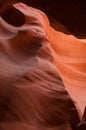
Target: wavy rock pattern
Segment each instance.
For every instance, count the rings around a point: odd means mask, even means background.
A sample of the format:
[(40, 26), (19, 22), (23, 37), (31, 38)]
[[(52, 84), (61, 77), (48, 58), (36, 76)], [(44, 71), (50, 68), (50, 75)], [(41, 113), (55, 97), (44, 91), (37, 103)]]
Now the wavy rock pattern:
[[(72, 35), (73, 34), (68, 35), (62, 31), (69, 32), (64, 28), (65, 27), (56, 21), (55, 22), (55, 26), (61, 31), (56, 31), (51, 27), (47, 17), (44, 13), (39, 10), (26, 5), (21, 3), (17, 3), (13, 5), (12, 9), (14, 9), (14, 15), (18, 15), (15, 10), (17, 10), (24, 17), (20, 17), (21, 22), (25, 18), (25, 23), (19, 23), (16, 25), (14, 21), (13, 25), (11, 21), (12, 16), (10, 14), (10, 22), (6, 21), (3, 16), (1, 12), (0, 21), (0, 130), (13, 130), (11, 129), (19, 130), (50, 130), (62, 130), (60, 129), (69, 130), (76, 130), (77, 125), (79, 121), (78, 113), (82, 113), (86, 103), (85, 96), (85, 81), (86, 77), (85, 72), (86, 71), (85, 66), (85, 58), (86, 54), (85, 50), (86, 46), (85, 43), (85, 39), (81, 40)], [(81, 112), (77, 111), (75, 106), (77, 103), (80, 108)], [(77, 102), (74, 106), (73, 98)], [(78, 93), (76, 92), (78, 87)], [(8, 8), (7, 6), (4, 8)]]

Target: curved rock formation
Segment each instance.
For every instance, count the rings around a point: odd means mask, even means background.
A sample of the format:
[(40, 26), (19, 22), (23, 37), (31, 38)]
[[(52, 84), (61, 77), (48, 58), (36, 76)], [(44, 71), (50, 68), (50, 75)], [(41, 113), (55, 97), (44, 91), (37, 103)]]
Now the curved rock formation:
[[(61, 130), (61, 129), (68, 130), (76, 130), (77, 126), (80, 121), (78, 114), (82, 115), (86, 103), (85, 96), (85, 90), (86, 92), (85, 84), (86, 74), (85, 76), (86, 67), (85, 58), (86, 54), (85, 50), (86, 46), (85, 43), (85, 39), (80, 40), (74, 36), (65, 29), (63, 25), (55, 21), (55, 25), (59, 31), (54, 30), (50, 25), (49, 21), (47, 17), (44, 13), (39, 10), (26, 5), (22, 3), (13, 4), (11, 9), (19, 11), (15, 14), (14, 10), (14, 15), (22, 14), (24, 17), (20, 17), (21, 21), (24, 18), (25, 22), (16, 26), (15, 21), (12, 25), (12, 22), (9, 22), (4, 17), (0, 16), (0, 130), (9, 130), (13, 129), (18, 130), (25, 130), (23, 129), (30, 130)], [(77, 104), (80, 109), (78, 112)], [(10, 16), (10, 21), (11, 21), (12, 16)], [(69, 35), (66, 34), (69, 33)]]

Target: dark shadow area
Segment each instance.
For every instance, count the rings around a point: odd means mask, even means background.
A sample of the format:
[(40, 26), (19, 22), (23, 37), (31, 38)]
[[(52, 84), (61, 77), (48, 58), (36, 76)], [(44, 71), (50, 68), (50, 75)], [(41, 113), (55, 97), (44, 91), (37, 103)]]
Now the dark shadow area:
[[(26, 3), (28, 5), (39, 9), (45, 12), (48, 16), (50, 20), (51, 24), (53, 23), (52, 19), (54, 19), (63, 24), (68, 30), (68, 31), (74, 35), (79, 38), (84, 38), (86, 35), (86, 25), (85, 27), (86, 19), (86, 6), (85, 2), (77, 0), (56, 0), (58, 1), (50, 0), (17, 0), (17, 1)], [(0, 6), (2, 6), (2, 3), (8, 2), (11, 1), (11, 2), (16, 0), (3, 0), (3, 2), (0, 2)]]

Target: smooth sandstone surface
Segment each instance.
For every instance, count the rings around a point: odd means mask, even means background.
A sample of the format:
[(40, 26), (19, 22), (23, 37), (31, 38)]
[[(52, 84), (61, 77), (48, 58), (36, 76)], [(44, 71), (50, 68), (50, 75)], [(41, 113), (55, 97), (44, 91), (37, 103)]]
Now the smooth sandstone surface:
[[(78, 106), (80, 116), (82, 116), (86, 103), (86, 47), (85, 40), (81, 40), (77, 38), (72, 35), (68, 35), (65, 33), (61, 32), (61, 29), (66, 30), (61, 24), (57, 23), (55, 23), (60, 25), (58, 27), (60, 31), (57, 31), (50, 26), (49, 21), (46, 15), (42, 12), (36, 9), (27, 6), (21, 3), (17, 4), (14, 4), (14, 7), (20, 10), (25, 15), (26, 21), (25, 25), (22, 26), (17, 28), (12, 28), (12, 26), (6, 23), (3, 23), (3, 21), (1, 18), (2, 24), (1, 23), (0, 42), (0, 73), (1, 71), (0, 80), (1, 85), (0, 88), (0, 96), (5, 98), (0, 102), (3, 102), (13, 96), (10, 101), (11, 105), (15, 105), (14, 106), (18, 111), (19, 112), (23, 114), (23, 118), (27, 113), (27, 109), (20, 101), (20, 106), (24, 106), (21, 108), (22, 107), (17, 108), (18, 104), (20, 100), (17, 99), (22, 98), (21, 101), (26, 102), (27, 106), (29, 105), (27, 99), (29, 100), (28, 97), (28, 92), (32, 101), (34, 97), (30, 94), (29, 90), (33, 91), (31, 90), (34, 90), (34, 94), (32, 95), (38, 96), (36, 95), (35, 94), (35, 88), (40, 88), (38, 86), (43, 86), (38, 90), (39, 92), (42, 88), (43, 89), (42, 94), (46, 94), (44, 93), (46, 89), (54, 89), (58, 91), (62, 91), (61, 90), (65, 92), (64, 86), (69, 93), (71, 97), (75, 102), (76, 106)], [(4, 115), (11, 118), (14, 118), (9, 115)], [(5, 130), (9, 128), (9, 124), (7, 124), (8, 126)], [(62, 80), (57, 77), (61, 76)], [(2, 128), (3, 128), (3, 123), (1, 124)], [(4, 31), (3, 29), (4, 25), (5, 27)], [(51, 72), (47, 72), (47, 68), (49, 71)], [(29, 79), (29, 82), (25, 80)], [(40, 82), (37, 82), (37, 78)], [(34, 87), (32, 83), (34, 83), (35, 87)], [(52, 87), (50, 88), (46, 88), (50, 86)], [(52, 94), (50, 95), (46, 95), (48, 96), (52, 96)], [(27, 116), (26, 115), (27, 120), (29, 120)], [(17, 126), (16, 130), (19, 128)], [(31, 78), (33, 79), (31, 82)], [(56, 87), (56, 83), (58, 84)], [(14, 109), (14, 113), (15, 115), (15, 111)], [(35, 84), (40, 83), (37, 85)], [(54, 74), (51, 73), (54, 72)], [(18, 121), (17, 124), (19, 124)], [(40, 77), (43, 76), (42, 78)], [(52, 77), (55, 76), (54, 78)], [(47, 79), (48, 81), (45, 80)], [(27, 85), (30, 84), (29, 86)], [(23, 94), (24, 91), (24, 96)], [(31, 113), (33, 112), (32, 110)], [(11, 130), (11, 125), (10, 128)], [(38, 128), (33, 128), (36, 129)]]

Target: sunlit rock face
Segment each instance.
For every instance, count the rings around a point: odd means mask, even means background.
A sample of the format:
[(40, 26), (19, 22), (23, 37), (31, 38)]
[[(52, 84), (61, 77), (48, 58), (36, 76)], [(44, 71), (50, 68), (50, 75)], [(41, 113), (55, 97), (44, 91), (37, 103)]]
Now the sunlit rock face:
[[(47, 29), (49, 32), (50, 43), (53, 48), (55, 57), (55, 61), (56, 65), (59, 70), (64, 81), (65, 85), (67, 89), (70, 93), (72, 97), (75, 101), (77, 100), (81, 110), (81, 113), (83, 113), (85, 106), (86, 102), (86, 98), (85, 94), (86, 90), (85, 88), (86, 84), (85, 80), (86, 78), (86, 58), (85, 60), (86, 54), (85, 50), (86, 46), (85, 44), (86, 42), (86, 27), (85, 29), (86, 13), (84, 3), (80, 1), (74, 1), (72, 0), (71, 2), (59, 1), (58, 2), (50, 0), (51, 1), (44, 1), (40, 2), (36, 0), (33, 1), (27, 1), (27, 4), (33, 5), (33, 6), (38, 8), (46, 12), (49, 17), (51, 21), (51, 25), (55, 28), (55, 30), (51, 28)], [(61, 23), (65, 26), (63, 26), (59, 23)], [(23, 1), (26, 2), (25, 0)]]
[[(58, 32), (53, 30), (51, 31), (53, 36), (52, 36), (52, 40), (51, 44), (54, 49), (55, 53), (54, 52), (55, 58), (55, 63), (61, 74), (63, 81), (64, 79), (65, 86), (70, 93), (72, 97), (76, 101), (77, 101), (80, 108), (83, 114), (83, 112), (85, 107), (86, 101), (86, 93), (85, 95), (86, 89), (86, 80), (85, 82), (86, 78), (86, 52), (85, 50), (86, 46), (85, 42), (86, 42), (83, 38), (83, 40), (81, 40), (77, 38), (72, 35), (67, 35), (61, 32)], [(54, 38), (53, 40), (53, 38), (56, 34), (58, 38)], [(55, 44), (52, 43), (54, 42)], [(56, 40), (56, 44), (55, 42)]]
[[(59, 23), (55, 23), (57, 26), (59, 31), (54, 30), (51, 26), (46, 15), (42, 12), (37, 9), (27, 6), (21, 3), (16, 3), (18, 4), (13, 4), (13, 7), (18, 10), (24, 15), (25, 19), (25, 23), (20, 26), (13, 25), (7, 22), (4, 18), (0, 17), (0, 59), (0, 118), (0, 126), (2, 130), (9, 130), (13, 129), (18, 130), (25, 130), (23, 129), (30, 130), (61, 130), (75, 130), (77, 125), (79, 122), (79, 117), (73, 102), (70, 97), (68, 93), (69, 92), (71, 96), (75, 101), (79, 108), (81, 108), (80, 111), (82, 112), (86, 103), (82, 101), (86, 98), (85, 97), (85, 65), (84, 67), (85, 59), (85, 44), (81, 41), (72, 35), (67, 35), (60, 30), (68, 31)], [(80, 87), (84, 88), (83, 91), (79, 90)], [(76, 90), (78, 87), (78, 93)], [(79, 86), (82, 84), (84, 86)], [(83, 99), (81, 101), (78, 99)], [(66, 92), (65, 87), (67, 90)]]
[[(50, 42), (55, 52), (55, 60), (57, 68), (59, 68), (61, 74), (64, 81), (66, 87), (75, 101), (77, 100), (79, 105), (82, 112), (83, 113), (85, 105), (86, 105), (86, 98), (85, 94), (86, 90), (86, 67), (86, 54), (85, 49), (86, 51), (86, 44), (85, 46), (86, 40), (86, 25), (85, 27), (86, 19), (86, 14), (85, 3), (81, 1), (76, 0), (66, 1), (61, 0), (55, 1), (51, 0), (43, 1), (34, 0), (34, 2), (30, 0), (28, 0), (27, 3), (29, 5), (33, 5), (31, 6), (36, 7), (44, 11), (48, 16), (50, 20), (50, 24), (54, 27), (55, 30), (51, 29), (51, 33), (49, 29), (49, 36), (51, 36), (52, 42)], [(26, 2), (26, 0), (23, 1)]]
[[(56, 65), (59, 70), (64, 81), (66, 87), (75, 101), (77, 100), (81, 110), (81, 113), (83, 113), (85, 106), (86, 102), (86, 98), (85, 94), (86, 90), (86, 67), (86, 58), (85, 60), (86, 54), (85, 50), (86, 46), (85, 44), (86, 42), (86, 25), (85, 27), (86, 20), (86, 16), (85, 3), (81, 1), (76, 0), (66, 1), (59, 0), (57, 1), (49, 0), (51, 1), (42, 1), (34, 0), (34, 2), (29, 0), (27, 1), (27, 5), (28, 4), (38, 8), (46, 12), (46, 13), (50, 19), (51, 23), (50, 24), (55, 28), (50, 31), (49, 28), (49, 37), (51, 37), (50, 40), (51, 41), (50, 43), (52, 46), (54, 50), (55, 57), (55, 61)], [(60, 25), (63, 24), (64, 26)], [(23, 1), (26, 2), (26, 0)]]

